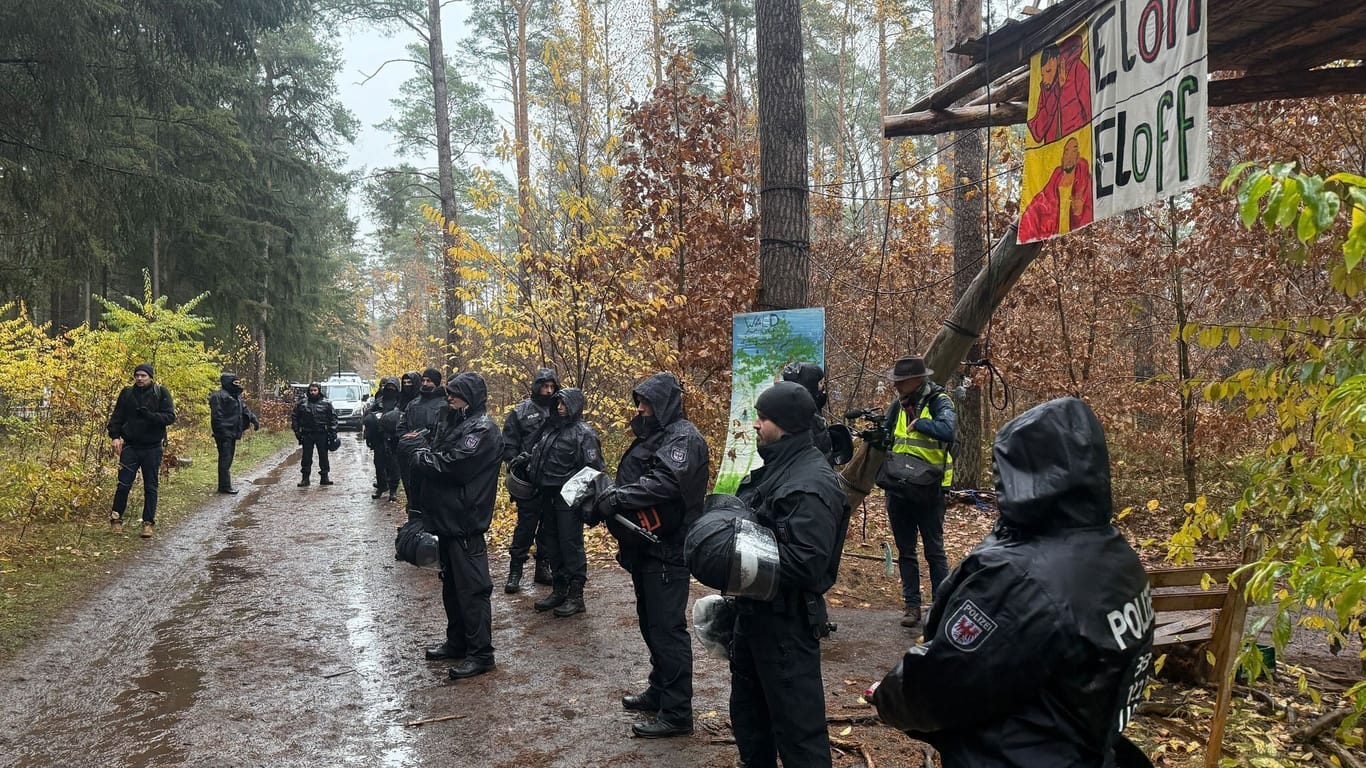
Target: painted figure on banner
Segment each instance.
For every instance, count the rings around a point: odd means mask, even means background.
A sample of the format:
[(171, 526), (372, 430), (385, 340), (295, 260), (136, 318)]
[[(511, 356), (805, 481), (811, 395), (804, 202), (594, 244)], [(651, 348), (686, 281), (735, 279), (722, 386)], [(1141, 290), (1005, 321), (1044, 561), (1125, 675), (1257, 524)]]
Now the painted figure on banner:
[(1020, 220), (1019, 237), (1022, 242), (1047, 238), (1066, 233), (1091, 223), (1093, 219), (1093, 188), (1088, 159), (1081, 156), (1080, 142), (1077, 136), (1072, 136), (1064, 144), (1061, 159), (1042, 188), (1027, 204)]
[(1038, 81), (1037, 98), (1033, 101), (1028, 126), (1031, 137), (1039, 145), (1055, 142), (1089, 124), (1092, 117), (1090, 71), (1084, 35), (1078, 30), (1058, 43), (1047, 46), (1038, 56)]

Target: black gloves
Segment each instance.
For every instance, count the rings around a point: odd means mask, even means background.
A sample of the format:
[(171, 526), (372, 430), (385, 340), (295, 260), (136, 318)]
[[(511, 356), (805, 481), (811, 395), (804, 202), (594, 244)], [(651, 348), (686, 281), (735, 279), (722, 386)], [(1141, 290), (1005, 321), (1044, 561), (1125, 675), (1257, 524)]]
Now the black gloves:
[(254, 415), (252, 415), (249, 420), (251, 426), (254, 430), (259, 431), (260, 427), (259, 419)]
[(530, 453), (526, 452), (522, 452), (508, 462), (508, 466), (510, 470), (519, 470), (527, 466), (530, 460)]
[(598, 496), (587, 512), (587, 517), (585, 521), (588, 525), (592, 526), (610, 519), (620, 511), (620, 505), (615, 488), (606, 491)]

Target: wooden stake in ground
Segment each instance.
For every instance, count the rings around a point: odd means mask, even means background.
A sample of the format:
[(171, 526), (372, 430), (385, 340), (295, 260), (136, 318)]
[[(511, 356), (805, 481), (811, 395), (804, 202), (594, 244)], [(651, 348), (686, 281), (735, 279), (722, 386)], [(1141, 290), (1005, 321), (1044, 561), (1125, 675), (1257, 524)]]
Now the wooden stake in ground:
[(467, 714), (453, 714), (430, 718), (415, 720), (404, 723), (405, 727), (421, 726), (427, 724), (445, 721), (467, 718)]

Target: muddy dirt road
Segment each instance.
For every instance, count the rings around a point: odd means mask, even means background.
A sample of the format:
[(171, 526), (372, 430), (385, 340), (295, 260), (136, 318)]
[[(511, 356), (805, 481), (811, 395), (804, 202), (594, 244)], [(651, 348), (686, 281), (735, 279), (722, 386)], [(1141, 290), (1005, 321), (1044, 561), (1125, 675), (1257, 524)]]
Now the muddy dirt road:
[[(145, 542), (141, 553), (53, 626), (49, 634), (0, 671), (0, 765), (21, 768), (56, 766), (730, 766), (736, 762), (727, 709), (729, 683), (726, 662), (708, 657), (695, 642), (696, 731), (691, 737), (651, 741), (630, 736), (634, 715), (621, 709), (618, 697), (643, 688), (649, 665), (635, 622), (629, 578), (615, 566), (590, 571), (588, 613), (560, 620), (531, 610), (545, 586), (507, 597), (500, 589), (506, 554), (494, 553), (493, 629), (498, 671), (466, 681), (449, 681), (445, 663), (426, 663), (421, 651), (443, 635), (444, 621), (436, 575), (393, 560), (393, 534), (401, 516), (400, 505), (371, 500), (369, 453), (350, 435), (343, 435), (343, 448), (333, 455), (335, 486), (297, 488), (299, 452), (282, 452), (238, 481), (241, 495), (216, 497), (193, 517)], [(908, 643), (892, 612), (833, 610), (840, 629), (825, 648), (827, 712), (869, 715), (856, 701), (860, 690), (890, 666)], [(404, 723), (449, 715), (460, 718), (413, 727)], [(909, 742), (903, 766), (920, 763)], [(850, 755), (836, 765), (864, 764)]]

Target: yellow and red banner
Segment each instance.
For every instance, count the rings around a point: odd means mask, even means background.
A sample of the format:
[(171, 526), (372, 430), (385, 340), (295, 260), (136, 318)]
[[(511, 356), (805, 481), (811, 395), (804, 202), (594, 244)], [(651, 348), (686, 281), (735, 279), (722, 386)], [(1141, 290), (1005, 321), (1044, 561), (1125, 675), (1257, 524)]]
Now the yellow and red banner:
[(1031, 57), (1029, 102), (1018, 241), (1023, 243), (1052, 238), (1086, 226), (1090, 223), (1206, 183), (1208, 178), (1207, 30), (1204, 0), (1112, 0), (1083, 22)]

